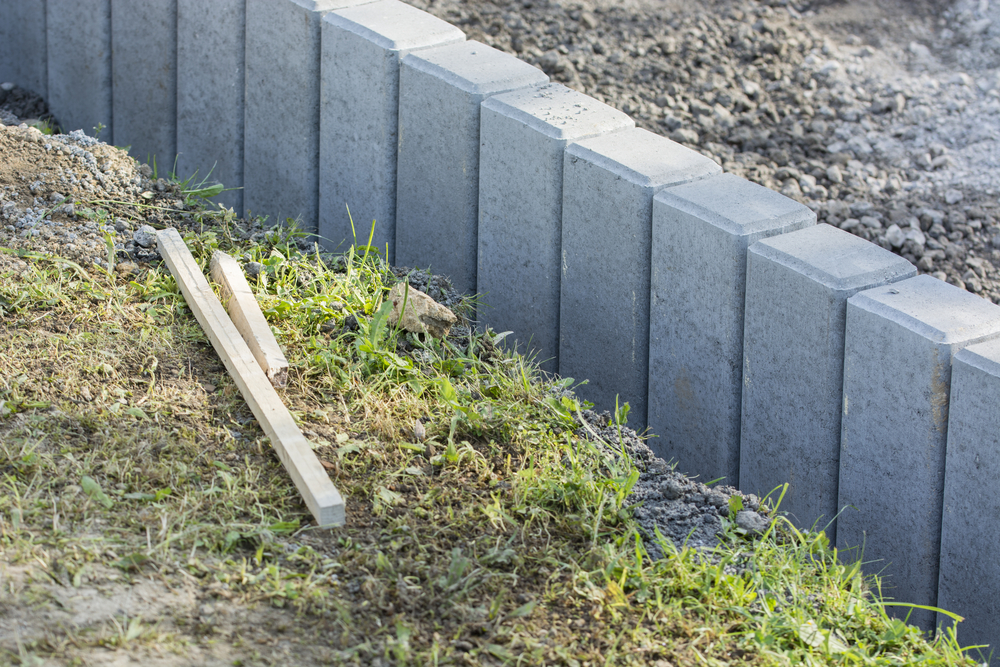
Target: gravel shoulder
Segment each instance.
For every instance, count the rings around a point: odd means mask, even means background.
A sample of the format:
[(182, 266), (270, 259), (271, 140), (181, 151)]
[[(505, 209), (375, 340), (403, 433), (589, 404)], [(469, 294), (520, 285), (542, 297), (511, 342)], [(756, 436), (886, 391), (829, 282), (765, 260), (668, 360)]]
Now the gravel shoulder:
[(917, 265), (918, 269), (1000, 303), (1000, 211), (997, 204), (1000, 179), (1000, 7), (987, 1), (745, 2), (730, 0), (696, 3), (651, 0), (558, 2), (528, 0), (409, 0), (413, 4), (463, 28), (469, 36), (535, 64), (554, 79), (631, 114), (639, 126), (663, 134), (717, 160), (727, 170), (812, 206), (821, 220), (889, 248)]

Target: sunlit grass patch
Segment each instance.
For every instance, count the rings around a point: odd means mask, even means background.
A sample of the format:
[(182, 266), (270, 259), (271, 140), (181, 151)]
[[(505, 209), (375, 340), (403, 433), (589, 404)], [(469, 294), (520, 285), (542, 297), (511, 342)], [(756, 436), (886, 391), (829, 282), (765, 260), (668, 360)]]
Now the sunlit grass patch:
[(55, 258), (33, 258), (29, 268), (0, 278), (0, 566), (26, 574), (8, 575), (9, 607), (33, 619), (65, 590), (127, 591), (152, 580), (173, 591), (190, 590), (196, 601), (150, 617), (110, 615), (74, 628), (45, 626), (19, 643), (0, 640), (0, 659), (23, 664), (33, 655), (82, 660), (87, 650), (180, 652), (218, 644), (251, 663), (291, 634), (299, 639), (293, 664), (642, 664), (964, 664), (953, 635), (927, 641), (915, 630), (890, 618), (857, 567), (842, 563), (820, 533), (800, 533), (779, 520), (763, 538), (751, 539), (731, 526), (721, 549), (708, 554), (662, 542), (665, 558), (652, 560), (627, 500), (639, 473), (618, 442), (579, 437), (581, 403), (567, 391), (571, 382), (545, 377), (531, 361), (503, 349), (501, 334), (460, 323), (445, 341), (413, 335), (389, 325), (384, 297), (395, 278), (378, 254), (361, 245), (336, 258), (304, 245), (294, 227), (276, 229), (260, 245), (241, 241), (224, 225), (184, 238), (204, 270), (216, 248), (261, 267), (251, 284), (292, 368), (281, 395), (349, 505), (345, 527), (316, 530), (298, 494), (163, 266), (133, 277), (70, 266)]

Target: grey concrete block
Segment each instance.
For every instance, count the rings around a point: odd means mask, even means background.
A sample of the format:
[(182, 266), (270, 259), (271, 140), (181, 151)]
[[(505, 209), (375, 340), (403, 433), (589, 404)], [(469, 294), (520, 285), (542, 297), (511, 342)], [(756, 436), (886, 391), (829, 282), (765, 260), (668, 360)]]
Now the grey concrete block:
[(50, 110), (66, 132), (81, 129), (91, 136), (99, 124), (105, 127), (98, 138), (109, 141), (112, 137), (111, 0), (47, 0), (47, 39), (49, 64), (48, 99)]
[[(1000, 409), (1000, 338), (968, 346), (953, 357), (944, 484), (938, 606), (966, 618), (958, 627), (961, 645), (1000, 645), (1000, 603), (995, 586), (983, 582), (1000, 582), (1000, 560), (993, 557), (1000, 540)], [(952, 622), (939, 614), (938, 623)]]
[(0, 82), (12, 82), (23, 88), (33, 91), (47, 98), (47, 63), (46, 0), (0, 0)]
[(401, 61), (396, 227), (396, 258), (399, 265), (426, 267), (449, 277), (456, 288), (470, 293), (476, 291), (479, 187), (480, 105), (488, 97), (520, 88), (547, 83), (549, 79), (542, 71), (512, 56), (475, 41), (439, 47), (408, 55)]
[(130, 146), (129, 153), (138, 160), (152, 165), (155, 157), (158, 175), (163, 176), (172, 170), (176, 156), (177, 14), (177, 0), (112, 0), (112, 18), (113, 143), (118, 146)]
[(330, 247), (346, 247), (353, 243), (351, 217), (361, 245), (367, 242), (373, 220), (375, 225), (372, 244), (384, 253), (388, 249), (388, 262), (395, 260), (397, 146), (398, 140), (400, 59), (409, 52), (466, 40), (465, 34), (451, 24), (397, 0), (379, 0), (372, 3), (331, 12), (323, 20), (322, 58), (320, 164), (320, 234)]
[(649, 384), (649, 428), (660, 438), (649, 441), (652, 448), (663, 458), (676, 460), (681, 472), (697, 475), (706, 482), (722, 477), (735, 486), (739, 479), (739, 462), (744, 310), (747, 246), (761, 239), (815, 225), (815, 216), (808, 208), (773, 191), (730, 174), (662, 190), (654, 199), (651, 256)]
[[(741, 490), (763, 496), (784, 483), (790, 484), (780, 507), (800, 528), (824, 527), (837, 513), (843, 379), (844, 341), (847, 299), (859, 291), (916, 276), (916, 268), (904, 259), (872, 243), (824, 224), (758, 241), (748, 251), (744, 329), (740, 483)], [(832, 525), (826, 534), (835, 541)]]
[(178, 0), (177, 172), (180, 178), (187, 178), (195, 174), (193, 185), (208, 177), (207, 183), (220, 183), (234, 190), (223, 193), (211, 200), (232, 208), (241, 216), (243, 209), (243, 178), (245, 45), (245, 0)]
[(12, 83), (17, 76), (17, 67), (20, 59), (15, 59), (16, 52), (11, 34), (14, 29), (14, 6), (17, 0), (0, 0), (0, 83), (8, 82)]
[(302, 228), (313, 233), (317, 230), (319, 185), (321, 21), (323, 15), (332, 10), (362, 4), (368, 0), (246, 0), (246, 58), (244, 148), (244, 206), (247, 213), (268, 216), (268, 224), (283, 223), (286, 218), (300, 218)]
[(559, 374), (589, 382), (577, 392), (600, 409), (615, 410), (617, 395), (621, 404), (630, 403), (629, 425), (642, 431), (647, 420), (650, 266), (653, 197), (660, 189), (718, 175), (722, 168), (711, 160), (668, 139), (642, 129), (631, 129), (587, 139), (571, 145), (565, 151), (563, 192), (561, 297), (560, 301)]
[(563, 163), (564, 148), (570, 143), (601, 134), (634, 127), (634, 122), (625, 114), (561, 84), (552, 84), (495, 95), (482, 102), (481, 115), (480, 183), (477, 287), (486, 305), (479, 310), (479, 319), (497, 331), (513, 331), (522, 351), (534, 350), (543, 370), (554, 372), (558, 367), (558, 350)]
[[(883, 592), (899, 601), (933, 606), (937, 603), (943, 488), (952, 355), (965, 346), (1000, 336), (1000, 307), (954, 286), (925, 275), (859, 293), (848, 299), (839, 490), (839, 507), (848, 507), (838, 518), (837, 543), (840, 550), (863, 546), (866, 571), (883, 575)], [(933, 627), (935, 614), (915, 609), (910, 621), (927, 630)]]

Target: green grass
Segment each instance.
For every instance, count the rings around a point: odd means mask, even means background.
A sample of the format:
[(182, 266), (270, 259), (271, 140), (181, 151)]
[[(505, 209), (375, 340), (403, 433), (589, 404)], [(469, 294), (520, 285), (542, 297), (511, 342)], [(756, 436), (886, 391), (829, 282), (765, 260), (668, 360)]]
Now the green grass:
[(156, 651), (185, 655), (196, 647), (224, 647), (233, 664), (280, 663), (260, 641), (294, 634), (296, 648), (286, 664), (348, 664), (623, 665), (969, 664), (952, 632), (926, 640), (917, 630), (887, 616), (874, 578), (864, 578), (856, 564), (842, 564), (822, 533), (799, 532), (779, 518), (761, 539), (751, 541), (733, 529), (712, 558), (665, 544), (666, 558), (651, 561), (626, 501), (637, 472), (613, 450), (576, 436), (578, 400), (560, 397), (566, 383), (544, 377), (531, 361), (504, 350), (496, 333), (471, 331), (447, 340), (420, 340), (387, 324), (383, 298), (393, 279), (377, 253), (352, 250), (339, 259), (298, 249), (294, 227), (275, 230), (261, 246), (239, 241), (231, 215), (203, 216), (215, 226), (184, 237), (204, 269), (215, 247), (264, 265), (256, 294), (292, 366), (284, 398), (349, 504), (345, 527), (318, 531), (164, 266), (129, 280), (105, 271), (77, 271), (59, 259), (35, 256), (27, 271), (0, 279), (0, 566), (31, 573), (4, 583), (7, 608), (30, 614), (53, 607), (58, 590), (138, 585), (148, 579), (256, 615), (218, 624), (187, 609), (148, 618), (113, 616), (80, 628), (40, 622), (31, 637), (0, 640), (0, 664), (30, 664), (39, 657), (80, 665), (99, 651)]

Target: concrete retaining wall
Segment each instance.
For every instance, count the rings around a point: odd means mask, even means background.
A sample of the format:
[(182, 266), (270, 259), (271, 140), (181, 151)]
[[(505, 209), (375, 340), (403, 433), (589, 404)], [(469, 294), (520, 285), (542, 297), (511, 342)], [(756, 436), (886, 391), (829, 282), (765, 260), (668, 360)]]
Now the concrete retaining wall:
[[(177, 160), (179, 176), (212, 172), (229, 187), (242, 188), (222, 200), (242, 213), (297, 218), (332, 248), (349, 239), (342, 209), (349, 204), (360, 238), (375, 216), (377, 244), (395, 259), (453, 274), (460, 288), (481, 292), (480, 320), (497, 330), (512, 329), (521, 348), (535, 351), (544, 369), (593, 381), (578, 392), (604, 410), (629, 400), (632, 426), (652, 428), (654, 450), (705, 481), (721, 477), (759, 495), (789, 481), (788, 509), (799, 526), (828, 525), (843, 548), (866, 544), (866, 568), (884, 574), (887, 591), (901, 601), (945, 607), (970, 619), (960, 630), (963, 644), (999, 642), (1000, 570), (984, 557), (1000, 534), (996, 465), (1000, 448), (1000, 307), (916, 272), (908, 263), (863, 240), (821, 225), (806, 206), (719, 170), (719, 166), (663, 138), (638, 130), (625, 114), (558, 84), (511, 56), (468, 41), (458, 29), (395, 0), (0, 0), (0, 77), (45, 94), (68, 130), (107, 125), (103, 139), (130, 145), (137, 159), (153, 155), (164, 172)], [(927, 629), (936, 621), (926, 613), (916, 619)]]

